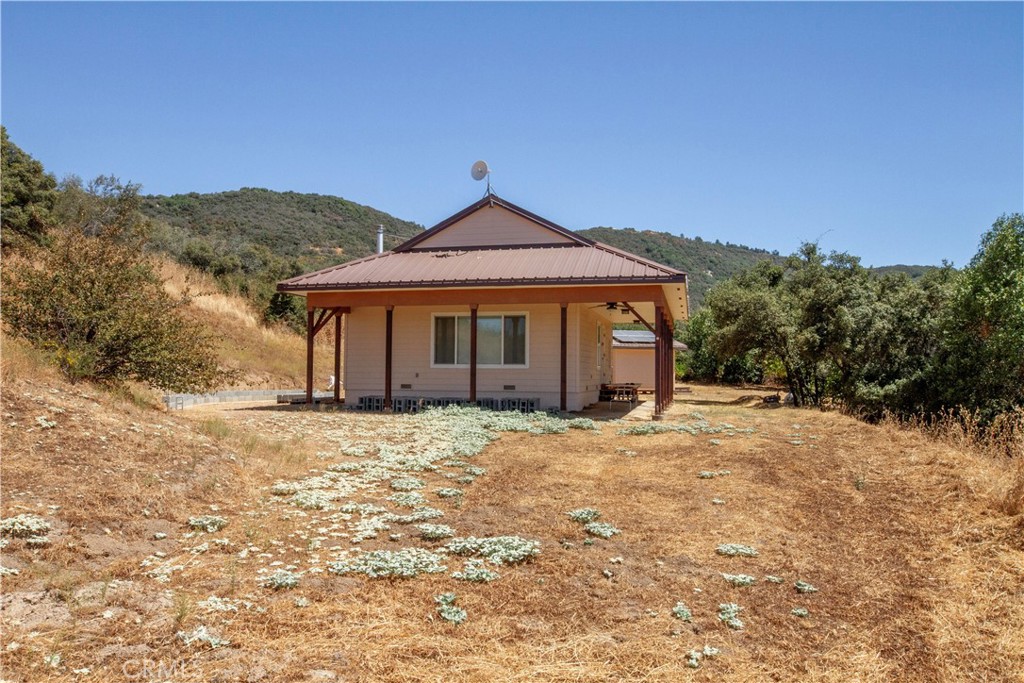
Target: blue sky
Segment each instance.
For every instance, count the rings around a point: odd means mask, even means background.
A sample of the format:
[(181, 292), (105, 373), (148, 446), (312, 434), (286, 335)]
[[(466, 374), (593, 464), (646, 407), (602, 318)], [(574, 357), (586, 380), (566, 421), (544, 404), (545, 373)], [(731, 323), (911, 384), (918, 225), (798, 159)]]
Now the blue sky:
[(865, 264), (967, 262), (977, 249), (979, 237), (1000, 214), (1024, 209), (1024, 3), (775, 3), (367, 4), (345, 3), (4, 3), (2, 13), (2, 120), (13, 140), (59, 176), (111, 174), (142, 184), (147, 193), (215, 192), (247, 186), (338, 195), (429, 226), (482, 196), (485, 187), (468, 176), (472, 161), (486, 159), (496, 193), (571, 229), (605, 226), (658, 230), (791, 253), (805, 240), (861, 256)]

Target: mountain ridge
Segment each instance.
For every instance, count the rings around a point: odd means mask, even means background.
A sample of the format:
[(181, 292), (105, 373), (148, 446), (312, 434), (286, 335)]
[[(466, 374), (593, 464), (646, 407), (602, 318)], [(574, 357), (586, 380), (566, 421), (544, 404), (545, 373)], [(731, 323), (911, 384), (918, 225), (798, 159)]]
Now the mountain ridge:
[[(382, 210), (333, 195), (245, 187), (216, 193), (194, 193), (143, 196), (142, 211), (155, 222), (153, 246), (181, 263), (193, 266), (229, 281), (242, 290), (250, 288), (244, 280), (252, 277), (261, 281), (259, 298), (270, 299), (269, 287), (274, 281), (374, 254), (378, 225), (385, 226), (385, 248), (391, 248), (423, 231), (425, 226), (398, 218)], [(781, 263), (785, 257), (763, 249), (652, 230), (598, 226), (575, 231), (580, 234), (688, 273), (691, 310), (699, 309), (709, 288), (764, 259)], [(896, 265), (877, 268), (876, 273), (899, 270), (916, 277), (929, 267)]]

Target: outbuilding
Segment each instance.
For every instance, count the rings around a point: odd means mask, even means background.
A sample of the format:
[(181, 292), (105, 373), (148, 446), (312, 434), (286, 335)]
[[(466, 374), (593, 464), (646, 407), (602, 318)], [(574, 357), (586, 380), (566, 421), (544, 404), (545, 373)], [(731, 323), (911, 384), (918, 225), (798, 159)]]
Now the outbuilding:
[[(497, 408), (578, 410), (598, 401), (601, 385), (612, 381), (612, 324), (639, 322), (655, 337), (650, 359), (656, 416), (671, 402), (674, 370), (672, 343), (673, 322), (688, 316), (686, 273), (589, 239), (489, 193), (480, 200), (390, 251), (279, 282), (278, 290), (307, 298), (307, 401), (313, 401), (313, 338), (332, 321), (339, 341), (344, 318), (344, 402), (368, 409), (414, 410), (423, 405), (463, 402)], [(341, 375), (341, 341), (335, 347), (335, 375)]]
[[(656, 339), (654, 333), (645, 329), (614, 329), (612, 333), (612, 382), (616, 384), (636, 384), (641, 391), (653, 391), (655, 386), (654, 355), (656, 347)], [(678, 341), (673, 341), (673, 351), (670, 362), (674, 369), (676, 352), (686, 351), (688, 346)]]

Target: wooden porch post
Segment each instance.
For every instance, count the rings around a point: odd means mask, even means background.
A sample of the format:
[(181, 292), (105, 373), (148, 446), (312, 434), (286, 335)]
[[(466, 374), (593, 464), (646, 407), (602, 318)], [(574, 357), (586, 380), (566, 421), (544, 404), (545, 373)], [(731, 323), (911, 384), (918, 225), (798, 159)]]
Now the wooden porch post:
[(334, 400), (336, 404), (340, 402), (341, 370), (341, 341), (342, 319), (343, 314), (340, 310), (335, 313), (335, 340), (334, 363)]
[(560, 411), (567, 411), (567, 346), (568, 332), (567, 309), (568, 304), (562, 303), (560, 306)]
[(384, 399), (384, 406), (385, 410), (392, 410), (392, 366), (393, 344), (393, 314), (394, 306), (390, 305), (386, 307), (386, 329), (385, 352), (385, 376)]
[(662, 306), (655, 306), (655, 402), (654, 419), (661, 419), (661, 415), (664, 403), (664, 364), (663, 343), (664, 328), (662, 322)]
[(313, 379), (314, 349), (314, 313), (313, 309), (308, 309), (307, 314), (307, 346), (306, 369), (306, 404), (313, 404)]
[(667, 410), (672, 401), (672, 384), (671, 380), (672, 370), (669, 354), (669, 350), (671, 347), (671, 335), (667, 321), (663, 321), (664, 334), (663, 351), (663, 363), (665, 379), (665, 402), (663, 408)]
[(478, 336), (477, 332), (478, 314), (478, 307), (475, 303), (471, 305), (470, 326), (470, 356), (469, 379), (469, 401), (475, 404), (477, 389), (477, 352)]

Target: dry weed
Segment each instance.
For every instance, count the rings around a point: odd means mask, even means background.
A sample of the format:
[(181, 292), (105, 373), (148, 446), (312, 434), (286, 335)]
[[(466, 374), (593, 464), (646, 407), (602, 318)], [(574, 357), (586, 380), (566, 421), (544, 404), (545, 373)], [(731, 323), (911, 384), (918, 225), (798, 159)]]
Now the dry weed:
[[(697, 410), (710, 426), (735, 425), (722, 433), (618, 435), (618, 425), (554, 435), (505, 434), (472, 460), (488, 471), (466, 487), (461, 503), (443, 502), (445, 522), (463, 537), (515, 534), (542, 542), (541, 554), (528, 563), (498, 569), (502, 577), (488, 583), (458, 582), (445, 573), (406, 580), (376, 580), (308, 571), (331, 557), (331, 545), (351, 547), (347, 537), (315, 545), (304, 527), (318, 513), (285, 506), (268, 493), (272, 482), (306, 477), (336, 462), (366, 462), (368, 455), (340, 455), (362, 433), (384, 442), (403, 439), (403, 417), (261, 410), (169, 415), (36, 375), (30, 369), (4, 386), (3, 517), (30, 511), (53, 521), (52, 544), (38, 550), (11, 543), (2, 559), (22, 572), (4, 581), (2, 665), (11, 680), (137, 680), (140, 660), (178, 667), (173, 681), (260, 680), (471, 681), (725, 680), (892, 681), (1020, 680), (1024, 623), (1024, 550), (1017, 521), (995, 505), (1005, 486), (1005, 461), (945, 444), (900, 426), (872, 427), (835, 413), (751, 407), (734, 392), (718, 388), (676, 402), (668, 422), (694, 422)], [(621, 534), (591, 540), (567, 511), (594, 506)], [(302, 575), (296, 587), (277, 591), (259, 585), (260, 571), (292, 566)], [(469, 619), (457, 627), (438, 618), (434, 596), (453, 591)], [(398, 542), (385, 533), (362, 544), (368, 549), (436, 546), (403, 527)], [(203, 627), (232, 642), (226, 647), (187, 646), (175, 635)], [(229, 525), (217, 532), (188, 535), (190, 516), (223, 515)], [(743, 631), (728, 630), (716, 617), (723, 602), (742, 605)], [(177, 566), (164, 584), (147, 574), (146, 558)], [(693, 670), (686, 665), (689, 652), (709, 645), (722, 651)], [(715, 549), (729, 543), (756, 547), (757, 557), (720, 556)], [(757, 576), (757, 584), (738, 589), (721, 580), (721, 572)], [(442, 472), (418, 472), (430, 489), (451, 484)], [(670, 610), (681, 600), (692, 610), (693, 623), (681, 622)], [(204, 606), (212, 594), (238, 608), (219, 612)], [(816, 585), (818, 593), (797, 594), (798, 579)], [(47, 414), (58, 426), (42, 430), (34, 420)], [(730, 475), (700, 480), (701, 471), (731, 471)]]

